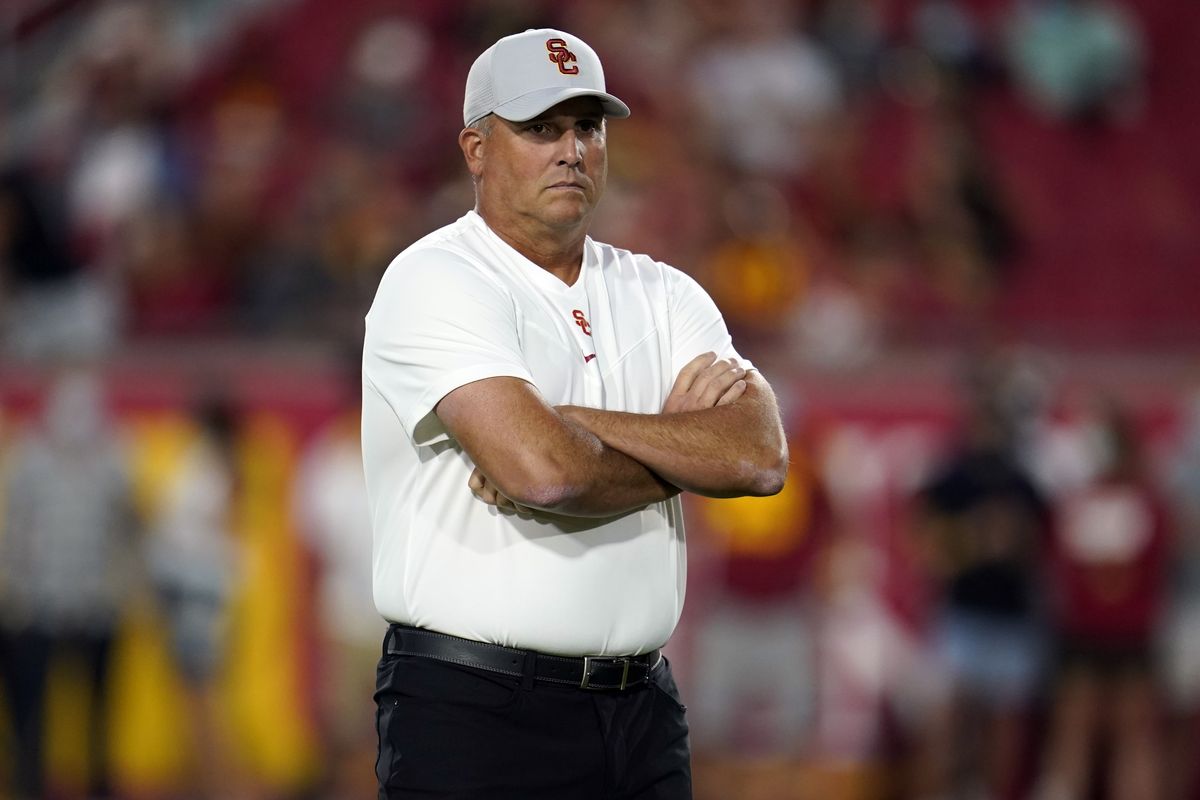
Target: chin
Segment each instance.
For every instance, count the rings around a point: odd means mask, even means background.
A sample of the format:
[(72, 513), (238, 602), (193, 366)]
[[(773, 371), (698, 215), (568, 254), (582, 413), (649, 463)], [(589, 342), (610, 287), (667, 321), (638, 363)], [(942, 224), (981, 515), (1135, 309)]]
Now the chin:
[(557, 203), (546, 211), (543, 217), (544, 221), (551, 226), (560, 227), (574, 226), (587, 221), (591, 215), (594, 208), (589, 204), (579, 202), (577, 203)]

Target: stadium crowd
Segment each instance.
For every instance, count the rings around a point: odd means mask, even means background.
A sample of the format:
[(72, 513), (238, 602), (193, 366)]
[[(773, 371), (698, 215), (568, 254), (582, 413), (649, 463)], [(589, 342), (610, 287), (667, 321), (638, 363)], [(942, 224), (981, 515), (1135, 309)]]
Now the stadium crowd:
[(717, 2), (611, 3), (276, 2), (251, 4), (105, 3), (14, 29), (3, 152), (6, 231), (4, 346), (9, 355), (42, 355), (60, 348), (99, 348), (138, 338), (234, 334), (305, 338), (353, 335), (383, 265), (419, 233), (455, 217), (468, 204), (469, 186), (455, 149), (437, 146), (455, 133), (465, 61), (495, 33), (545, 22), (586, 31), (611, 58), (609, 83), (632, 98), (637, 113), (614, 134), (612, 197), (597, 234), (684, 265), (707, 283), (738, 327), (778, 344), (784, 336), (815, 358), (844, 364), (894, 335), (921, 334), (921, 316), (953, 320), (978, 316), (1005, 283), (1021, 244), (1012, 205), (990, 162), (981, 110), (999, 86), (1016, 86), (1032, 112), (1076, 126), (1117, 124), (1138, 114), (1144, 47), (1132, 16), (1098, 1), (1023, 4), (985, 26), (965, 4), (942, 0), (889, 4), (834, 0), (801, 4), (763, 0), (732, 7)]
[[(373, 787), (370, 689), (381, 626), (371, 609), (357, 444), (356, 381), (344, 368), (381, 272), (401, 248), (468, 209), (472, 190), (456, 148), (462, 81), (473, 56), (501, 34), (549, 24), (584, 35), (606, 61), (609, 85), (634, 111), (611, 126), (611, 178), (594, 235), (685, 268), (715, 296), (743, 353), (780, 378), (795, 458), (787, 490), (772, 500), (691, 503), (689, 609), (673, 647), (692, 721), (698, 798), (1080, 798), (1092, 784), (1128, 800), (1196, 797), (1194, 728), (1200, 703), (1200, 414), (1180, 374), (1130, 393), (1121, 370), (1104, 361), (1083, 372), (1027, 354), (1025, 331), (1004, 313), (1047, 238), (1025, 204), (1046, 198), (1005, 177), (994, 137), (1015, 117), (1071, 133), (1085, 167), (1089, 145), (1146, 125), (1155, 53), (1136, 6), (1093, 0), (955, 0), (537, 1), (329, 0), (22, 2), (7, 18), (0, 135), (0, 666), (4, 673), (0, 774), (15, 796), (368, 797)], [(291, 686), (263, 686), (263, 661), (294, 658)], [(1187, 357), (1200, 339), (1181, 313), (1168, 346)], [(1200, 180), (1180, 173), (1161, 196), (1196, 196)], [(1043, 347), (1072, 332), (1049, 325), (1038, 332)], [(282, 351), (295, 367), (259, 370)], [(1055, 242), (1092, 232), (1054, 230)]]

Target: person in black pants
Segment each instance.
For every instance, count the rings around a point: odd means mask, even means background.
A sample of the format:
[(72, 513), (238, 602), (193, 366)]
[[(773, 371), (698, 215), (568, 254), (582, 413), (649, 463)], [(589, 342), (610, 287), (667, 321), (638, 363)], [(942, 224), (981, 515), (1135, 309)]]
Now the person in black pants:
[(47, 397), (41, 424), (19, 435), (6, 459), (0, 520), (0, 665), (6, 702), (13, 718), (19, 797), (42, 797), (47, 789), (43, 768), (44, 715), (47, 679), (54, 663), (70, 661), (82, 667), (90, 688), (85, 716), (88, 721), (88, 796), (98, 798), (110, 796), (107, 705), (111, 656), (116, 635), (136, 574), (135, 552), (141, 524), (135, 513), (126, 465), (108, 420), (99, 376), (86, 371), (68, 370), (55, 381)]
[(774, 494), (782, 488), (789, 456), (777, 404), (767, 380), (740, 359), (717, 307), (694, 280), (672, 266), (591, 240), (586, 233), (607, 178), (607, 119), (628, 116), (628, 106), (606, 91), (599, 58), (585, 42), (563, 31), (542, 28), (502, 38), (478, 58), (468, 74), (459, 144), (476, 188), (476, 209), (408, 248), (387, 269), (367, 318), (363, 366), (363, 459), (373, 523), (374, 603), (391, 625), (377, 676), (379, 755), (376, 769), (380, 798), (691, 798), (687, 718), (662, 652), (682, 612), (686, 560), (680, 491), (719, 497)]

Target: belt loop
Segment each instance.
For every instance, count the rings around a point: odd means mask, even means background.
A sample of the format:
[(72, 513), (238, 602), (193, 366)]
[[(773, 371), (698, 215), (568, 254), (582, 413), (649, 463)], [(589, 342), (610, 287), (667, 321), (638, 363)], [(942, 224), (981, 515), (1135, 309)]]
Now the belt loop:
[(393, 635), (395, 629), (393, 624), (388, 627), (382, 642), (382, 657), (386, 657), (390, 654)]
[(533, 690), (536, 676), (536, 666), (537, 652), (527, 650), (524, 654), (524, 662), (522, 670), (522, 688), (527, 691)]

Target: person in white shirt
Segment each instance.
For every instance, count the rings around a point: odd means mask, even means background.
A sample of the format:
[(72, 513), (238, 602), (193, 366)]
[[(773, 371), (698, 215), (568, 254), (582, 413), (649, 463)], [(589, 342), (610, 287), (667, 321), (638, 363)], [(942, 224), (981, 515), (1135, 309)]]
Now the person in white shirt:
[(320, 671), (317, 719), (322, 748), (323, 771), (317, 796), (333, 798), (370, 797), (376, 784), (372, 772), (377, 746), (373, 723), (374, 666), (379, 659), (379, 642), (387, 626), (375, 611), (372, 595), (371, 531), (361, 453), (360, 384), (361, 356), (356, 346), (352, 360), (339, 361), (338, 380), (354, 391), (342, 410), (318, 430), (306, 446), (297, 467), (292, 491), (294, 520), (311, 561), (315, 608), (317, 661)]
[(599, 58), (585, 42), (563, 31), (542, 28), (502, 38), (477, 59), (468, 74), (460, 145), (477, 192), (475, 210), (408, 247), (388, 267), (367, 317), (363, 361), (363, 460), (373, 532), (373, 585), (376, 608), (390, 623), (377, 676), (379, 797), (579, 798), (690, 798), (690, 758), (683, 704), (661, 653), (682, 612), (686, 568), (680, 490), (713, 496), (768, 495), (781, 490), (789, 456), (777, 404), (767, 381), (738, 355), (717, 307), (692, 278), (665, 264), (593, 240), (586, 234), (607, 178), (607, 119), (629, 116), (628, 106), (607, 91)]

